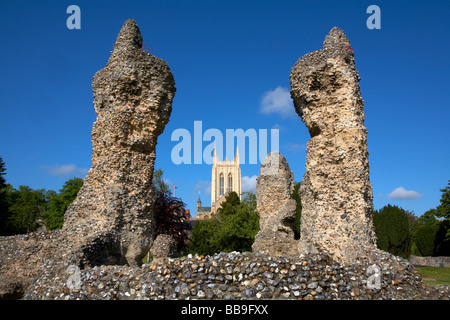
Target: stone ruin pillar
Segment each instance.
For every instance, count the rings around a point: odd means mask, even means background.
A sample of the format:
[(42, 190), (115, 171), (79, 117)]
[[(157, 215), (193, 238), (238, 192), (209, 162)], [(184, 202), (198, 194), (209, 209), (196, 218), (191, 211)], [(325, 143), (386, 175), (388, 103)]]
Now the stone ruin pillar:
[(349, 41), (342, 30), (334, 27), (326, 37), (322, 49), (308, 54), (298, 59), (290, 74), (291, 93), (296, 111), (308, 129), (311, 137), (307, 145), (306, 169), (300, 188), (302, 202), (301, 231), (301, 250), (308, 252), (319, 250), (327, 252), (337, 259), (346, 262), (351, 262), (357, 257), (376, 247), (376, 238), (372, 222), (373, 206), (372, 188), (369, 178), (369, 165), (367, 143), (367, 133), (364, 123), (364, 107), (359, 85), (360, 78), (355, 66), (354, 54)]
[(296, 213), (296, 202), (292, 197), (294, 187), (293, 174), (284, 156), (277, 152), (271, 152), (262, 162), (256, 186), (257, 210), (260, 216), (260, 230), (256, 236), (252, 247), (252, 251), (266, 254), (274, 256), (286, 256), (298, 253), (298, 242), (294, 238), (294, 225)]
[(63, 232), (72, 253), (74, 263), (94, 265), (99, 264), (118, 264), (127, 263), (131, 265), (139, 264), (151, 244), (153, 220), (152, 215), (153, 196), (151, 190), (157, 138), (163, 131), (171, 116), (173, 98), (176, 90), (173, 76), (166, 62), (142, 50), (143, 41), (139, 28), (134, 20), (130, 19), (123, 24), (106, 67), (95, 74), (93, 81), (94, 105), (97, 117), (92, 130), (92, 166), (76, 199), (66, 211)]

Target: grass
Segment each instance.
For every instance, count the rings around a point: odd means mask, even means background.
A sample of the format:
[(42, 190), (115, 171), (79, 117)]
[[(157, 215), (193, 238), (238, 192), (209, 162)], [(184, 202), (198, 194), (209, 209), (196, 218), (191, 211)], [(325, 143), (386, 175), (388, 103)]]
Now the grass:
[(445, 285), (450, 286), (450, 267), (416, 267), (417, 272), (419, 273), (423, 280), (425, 284), (432, 285)]

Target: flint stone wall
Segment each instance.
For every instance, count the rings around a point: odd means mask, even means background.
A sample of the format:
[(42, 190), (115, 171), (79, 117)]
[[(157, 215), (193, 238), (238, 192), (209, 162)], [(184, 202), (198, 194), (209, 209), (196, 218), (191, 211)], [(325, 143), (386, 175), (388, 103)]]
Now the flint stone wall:
[(397, 257), (389, 256), (379, 257), (378, 261), (380, 284), (378, 289), (367, 286), (371, 276), (370, 265), (357, 261), (352, 265), (345, 266), (325, 255), (319, 254), (300, 255), (295, 258), (275, 257), (265, 254), (245, 252), (244, 253), (232, 252), (215, 254), (211, 256), (189, 256), (173, 259), (164, 259), (140, 267), (118, 266), (102, 266), (88, 267), (81, 271), (79, 289), (70, 289), (67, 285), (68, 274), (64, 277), (55, 278), (50, 274), (39, 279), (28, 291), (24, 299), (40, 299), (72, 300), (76, 299), (99, 300), (164, 300), (182, 299), (228, 300), (281, 299), (304, 300), (342, 300), (411, 299), (450, 299), (448, 287), (435, 288), (424, 285), (415, 270), (407, 261)]
[(409, 262), (415, 266), (428, 267), (450, 267), (450, 257), (446, 256), (431, 257), (429, 256), (422, 257), (416, 256), (410, 256)]

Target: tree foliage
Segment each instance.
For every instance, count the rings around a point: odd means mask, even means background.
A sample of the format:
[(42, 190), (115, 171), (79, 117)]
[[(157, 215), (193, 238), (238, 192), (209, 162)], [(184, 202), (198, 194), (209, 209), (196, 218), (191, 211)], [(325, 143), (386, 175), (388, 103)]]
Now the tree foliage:
[(155, 194), (159, 192), (168, 193), (168, 194), (172, 194), (172, 190), (171, 192), (169, 185), (168, 185), (163, 177), (163, 175), (164, 171), (161, 169), (157, 169), (153, 171), (152, 190), (154, 194)]
[(77, 195), (83, 184), (83, 180), (80, 178), (74, 178), (65, 182), (61, 190), (59, 190), (59, 194), (53, 191), (48, 191), (48, 206), (46, 211), (42, 215), (44, 222), (46, 226), (47, 230), (53, 230), (62, 228), (64, 220), (64, 216), (65, 212), (70, 204), (76, 199)]
[(450, 219), (447, 218), (439, 223), (434, 241), (434, 255), (437, 256), (450, 256)]
[(292, 196), (292, 197), (296, 202), (296, 213), (294, 225), (294, 235), (295, 239), (299, 239), (300, 237), (300, 231), (301, 217), (302, 207), (300, 195), (299, 193), (300, 183), (296, 183), (295, 186)]
[(417, 229), (415, 237), (415, 242), (421, 256), (434, 256), (434, 245), (436, 234), (438, 229), (437, 225), (428, 224), (424, 224)]
[(2, 158), (0, 156), (0, 235), (4, 235), (8, 233), (6, 222), (8, 218), (9, 208), (6, 198), (7, 191), (7, 187), (6, 180), (3, 175), (6, 175), (6, 169), (5, 164)]
[(240, 199), (237, 193), (235, 192), (230, 192), (226, 197), (224, 202), (222, 202), (220, 208), (217, 209), (219, 215), (223, 216), (230, 215), (236, 213), (236, 211), (240, 204)]
[(422, 214), (418, 219), (421, 225), (425, 225), (436, 226), (440, 223), (439, 222), (436, 217), (437, 213), (438, 213), (436, 209), (431, 209)]
[(7, 201), (9, 204), (9, 208), (8, 217), (6, 223), (7, 228), (10, 234), (20, 234), (35, 231), (42, 225), (42, 214), (46, 209), (48, 202), (47, 194), (44, 189), (34, 190), (28, 186), (21, 186), (17, 190), (9, 186), (7, 189)]
[(79, 178), (74, 178), (65, 182), (59, 193), (52, 190), (38, 189), (35, 190), (28, 186), (21, 185), (17, 190), (11, 185), (7, 184), (6, 186), (1, 188), (4, 206), (0, 205), (1, 209), (0, 214), (0, 235), (10, 235), (26, 233), (35, 231), (40, 228), (47, 228), (47, 230), (54, 230), (62, 227), (65, 211), (75, 198), (84, 181)]
[(448, 187), (439, 190), (442, 192), (440, 201), (440, 205), (435, 208), (426, 211), (423, 215), (418, 218), (419, 226), (413, 238), (413, 249), (417, 248), (417, 252), (412, 253), (414, 254), (425, 256), (450, 256), (450, 213), (449, 215), (450, 207), (450, 180)]
[[(450, 256), (450, 217), (449, 213), (450, 201), (450, 180), (448, 187), (439, 190), (442, 192), (440, 201), (440, 205), (427, 211), (418, 218), (409, 212), (395, 206), (388, 205), (374, 213), (374, 225), (378, 240), (378, 247), (381, 249), (403, 257), (408, 257), (407, 247), (409, 246), (410, 254), (422, 256)], [(409, 238), (406, 237), (406, 230), (403, 216), (405, 213), (409, 221)]]
[(155, 238), (160, 234), (166, 234), (171, 236), (177, 242), (177, 252), (185, 252), (188, 241), (188, 233), (191, 229), (190, 224), (186, 221), (190, 219), (190, 215), (186, 212), (185, 207), (186, 205), (179, 198), (173, 197), (168, 191), (157, 191), (153, 209), (156, 228), (155, 233)]
[(216, 236), (220, 229), (220, 224), (218, 220), (213, 218), (214, 219), (203, 220), (199, 220), (195, 221), (189, 243), (188, 252), (193, 254), (197, 253), (205, 255), (212, 255), (217, 252), (221, 251), (216, 240)]
[(450, 180), (448, 181), (448, 185), (446, 188), (440, 189), (442, 193), (440, 201), (440, 205), (436, 208), (437, 212), (436, 217), (441, 217), (446, 219), (450, 219)]
[(404, 209), (389, 204), (381, 209), (374, 212), (374, 225), (376, 234), (378, 239), (377, 244), (379, 249), (386, 251), (401, 257), (408, 258), (410, 254), (410, 238), (408, 216)]
[(213, 215), (212, 219), (195, 222), (189, 247), (189, 252), (210, 255), (217, 252), (246, 251), (250, 251), (256, 235), (259, 230), (259, 216), (256, 211), (256, 196), (252, 193), (245, 193), (243, 201), (241, 202), (237, 193), (232, 192), (227, 195), (225, 200), (221, 205), (216, 215)]

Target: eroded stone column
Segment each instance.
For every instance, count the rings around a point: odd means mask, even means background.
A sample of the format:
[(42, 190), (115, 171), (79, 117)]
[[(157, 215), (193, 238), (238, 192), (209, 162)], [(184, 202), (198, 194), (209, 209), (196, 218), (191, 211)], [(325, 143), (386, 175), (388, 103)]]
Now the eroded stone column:
[(349, 41), (342, 30), (334, 27), (326, 37), (322, 49), (305, 55), (299, 59), (292, 69), (290, 76), (291, 92), (296, 111), (308, 129), (311, 137), (307, 145), (306, 170), (301, 184), (300, 193), (302, 202), (301, 237), (301, 247), (303, 251), (325, 251), (342, 261), (351, 262), (359, 255), (374, 247), (376, 242), (372, 218), (373, 211), (372, 196), (372, 188), (369, 177), (369, 165), (367, 143), (367, 133), (364, 123), (364, 107), (359, 85), (360, 78), (355, 66), (354, 54)]
[(292, 196), (294, 188), (293, 174), (284, 156), (277, 152), (271, 152), (264, 160), (261, 165), (256, 187), (257, 208), (260, 218), (260, 230), (256, 236), (252, 249), (255, 252), (263, 253), (274, 256), (285, 256), (294, 254), (298, 252), (298, 242), (294, 238), (294, 227), (296, 211), (296, 203)]
[(92, 130), (92, 166), (76, 199), (70, 206), (65, 215), (63, 231), (71, 246), (75, 259), (81, 259), (82, 263), (93, 264), (126, 263), (130, 265), (139, 264), (150, 245), (153, 222), (152, 212), (153, 198), (151, 190), (157, 140), (169, 120), (172, 109), (172, 101), (176, 90), (173, 76), (166, 62), (142, 50), (142, 37), (135, 20), (129, 19), (123, 24), (106, 67), (95, 74), (93, 81), (94, 105), (97, 117)]

